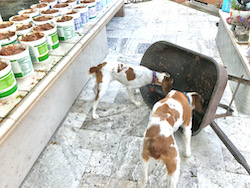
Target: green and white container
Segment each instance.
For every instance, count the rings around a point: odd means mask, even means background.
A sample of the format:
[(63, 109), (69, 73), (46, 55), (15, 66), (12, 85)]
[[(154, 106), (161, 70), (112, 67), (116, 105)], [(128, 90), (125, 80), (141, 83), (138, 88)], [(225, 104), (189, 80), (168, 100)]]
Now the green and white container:
[(6, 59), (0, 59), (0, 99), (4, 99), (10, 96), (16, 92), (18, 88), (16, 80), (12, 70), (10, 61)]
[(14, 22), (6, 21), (2, 22), (0, 22), (0, 32), (5, 31), (15, 31), (16, 29)]
[(16, 15), (9, 18), (9, 21), (11, 21), (15, 23), (16, 24), (23, 23), (27, 23), (32, 22), (32, 19), (29, 15), (25, 14), (23, 15)]
[(40, 15), (42, 16), (38, 16), (33, 18), (32, 19), (35, 25), (40, 25), (48, 23), (53, 23), (53, 21), (54, 17), (49, 15)]
[[(73, 39), (76, 35), (74, 24), (74, 20), (72, 16), (68, 16), (64, 15), (65, 16), (60, 16), (55, 18), (54, 22), (57, 27), (58, 37), (59, 35), (59, 40), (64, 41), (68, 41)], [(65, 18), (66, 18), (70, 19), (66, 21), (61, 21)]]
[[(7, 59), (11, 62), (12, 69), (16, 78), (24, 78), (28, 76), (32, 73), (34, 72), (34, 70), (33, 66), (29, 52), (29, 48), (28, 45), (24, 44), (11, 44), (13, 45), (4, 46), (0, 51), (0, 58)], [(4, 50), (10, 50), (8, 51), (12, 53), (5, 54), (7, 53), (3, 53)], [(14, 53), (18, 48), (21, 51), (17, 53)]]
[(27, 9), (19, 11), (18, 14), (20, 15), (24, 14), (25, 15), (29, 15), (31, 18), (39, 15), (40, 13), (38, 9), (33, 9), (29, 8), (31, 9)]
[(32, 32), (33, 23), (29, 22), (31, 23), (26, 23), (16, 24), (16, 32), (18, 37), (22, 35), (24, 35)]
[[(44, 33), (38, 32), (31, 32), (33, 33), (28, 33), (30, 34), (20, 36), (18, 39), (21, 44), (26, 44), (29, 46), (29, 50), (32, 62), (35, 63), (42, 63), (49, 58), (49, 52), (47, 43), (47, 39)], [(38, 36), (39, 38), (39, 39), (32, 41), (27, 41), (26, 38), (33, 36)]]
[[(44, 24), (37, 26), (33, 28), (34, 31), (38, 31), (44, 33), (45, 33), (45, 34), (47, 38), (47, 42), (49, 50), (54, 50), (58, 48), (59, 46), (59, 39), (57, 31), (57, 26), (53, 24), (47, 23), (45, 24)], [(52, 27), (54, 28), (48, 30), (47, 28), (46, 30), (47, 25), (51, 26)]]
[(0, 32), (0, 45), (3, 46), (9, 45), (12, 44), (17, 43), (17, 35), (15, 31), (2, 31), (4, 32)]

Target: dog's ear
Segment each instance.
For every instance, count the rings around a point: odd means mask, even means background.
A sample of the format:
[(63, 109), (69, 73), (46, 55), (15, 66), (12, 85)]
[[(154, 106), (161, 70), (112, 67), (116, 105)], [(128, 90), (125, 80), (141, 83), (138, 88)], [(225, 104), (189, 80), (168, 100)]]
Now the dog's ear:
[(201, 98), (201, 94), (200, 96), (199, 94), (195, 92), (196, 93), (192, 94), (192, 106), (194, 106), (194, 109), (199, 112), (202, 112), (203, 106), (202, 108), (203, 104), (203, 100), (204, 101), (202, 97)]
[(164, 78), (161, 84), (163, 92), (166, 94), (168, 94), (169, 91), (171, 91), (173, 82), (173, 78), (169, 76), (170, 77), (164, 76)]

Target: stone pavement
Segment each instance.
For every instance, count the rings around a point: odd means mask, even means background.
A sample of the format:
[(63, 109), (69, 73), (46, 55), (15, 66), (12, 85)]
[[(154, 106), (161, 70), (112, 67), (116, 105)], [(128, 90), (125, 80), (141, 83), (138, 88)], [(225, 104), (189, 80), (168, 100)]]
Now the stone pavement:
[[(128, 99), (125, 87), (114, 80), (101, 101), (97, 111), (101, 119), (93, 120), (90, 112), (94, 94), (90, 89), (91, 83), (87, 84), (63, 121), (51, 140), (22, 184), (21, 188), (86, 188), (96, 187), (115, 188), (131, 188), (137, 186), (137, 182), (141, 175), (141, 148), (144, 132), (146, 128), (150, 111), (145, 102), (140, 108), (132, 104)], [(166, 0), (155, 0), (125, 5), (125, 17), (114, 17), (107, 26), (107, 30), (110, 52), (104, 61), (120, 61), (126, 63), (139, 64), (146, 49), (153, 43), (160, 40), (165, 40), (211, 57), (221, 64), (220, 56), (215, 41), (217, 29), (216, 23), (220, 21), (218, 17)], [(202, 188), (245, 188), (250, 187), (250, 177), (242, 166), (238, 164), (211, 128), (207, 126), (198, 134), (192, 137), (192, 158), (181, 157), (181, 171), (178, 188), (191, 188), (195, 187)], [(250, 134), (249, 127), (250, 117), (239, 113), (233, 104), (235, 111), (231, 117), (216, 119), (218, 124), (250, 163)], [(153, 161), (149, 167), (149, 175), (148, 188), (155, 188), (166, 187), (166, 169), (162, 162)], [(231, 90), (227, 86), (221, 102), (228, 105), (232, 96)], [(180, 152), (184, 149), (180, 132), (176, 132), (176, 137)], [(139, 93), (137, 93), (138, 100), (144, 101)], [(222, 112), (223, 108), (217, 111)]]

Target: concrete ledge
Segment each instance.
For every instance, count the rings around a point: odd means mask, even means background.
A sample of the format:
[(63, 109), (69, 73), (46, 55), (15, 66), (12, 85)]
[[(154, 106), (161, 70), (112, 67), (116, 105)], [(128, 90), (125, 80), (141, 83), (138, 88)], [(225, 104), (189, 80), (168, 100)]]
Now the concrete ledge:
[(3, 118), (0, 124), (0, 164), (1, 168), (0, 173), (0, 187), (18, 187), (21, 183), (29, 171), (63, 119), (71, 106), (88, 80), (88, 71), (90, 67), (99, 63), (105, 58), (108, 53), (108, 48), (106, 32), (106, 25), (123, 6), (124, 4), (123, 0), (117, 0), (112, 4), (97, 22), (93, 24), (91, 28), (82, 36), (78, 42), (73, 44), (69, 50), (51, 70), (43, 77), (41, 81), (36, 84), (34, 88), (30, 90), (20, 103)]
[[(245, 76), (242, 78), (250, 80), (250, 59), (248, 55), (247, 57), (246, 51), (249, 45), (245, 44), (238, 44), (235, 39), (230, 29), (230, 25), (226, 23), (226, 18), (228, 18), (230, 13), (226, 13), (220, 10), (220, 19), (219, 26), (216, 38), (217, 45), (219, 49), (221, 57), (228, 73), (230, 75), (232, 75), (238, 77)], [(242, 113), (250, 115), (250, 87), (245, 85), (241, 84), (237, 93), (235, 97), (235, 101), (238, 111)], [(231, 87), (233, 91), (235, 91), (237, 84), (237, 83), (230, 81), (229, 80), (230, 87)]]

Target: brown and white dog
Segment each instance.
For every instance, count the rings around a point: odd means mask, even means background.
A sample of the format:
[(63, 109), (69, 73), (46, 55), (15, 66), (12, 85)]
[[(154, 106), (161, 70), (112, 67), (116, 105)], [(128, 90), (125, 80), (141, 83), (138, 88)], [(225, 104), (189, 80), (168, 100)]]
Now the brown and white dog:
[(143, 66), (139, 66), (127, 64), (117, 62), (113, 62), (109, 63), (105, 62), (95, 67), (90, 68), (89, 72), (92, 77), (92, 79), (95, 78), (95, 86), (96, 96), (93, 104), (92, 115), (93, 119), (96, 119), (100, 117), (96, 113), (96, 109), (100, 99), (105, 93), (109, 85), (112, 80), (116, 80), (126, 86), (128, 93), (129, 99), (137, 106), (141, 104), (140, 102), (136, 100), (134, 94), (136, 89), (144, 86), (148, 84), (152, 84), (161, 85), (164, 92), (167, 93), (172, 89), (172, 79), (169, 73), (162, 73), (151, 70)]
[(177, 184), (179, 178), (180, 168), (180, 159), (177, 145), (174, 136), (174, 132), (178, 130), (181, 125), (183, 129), (183, 137), (185, 146), (184, 149), (184, 157), (191, 157), (190, 141), (191, 143), (192, 114), (192, 110), (202, 111), (202, 106), (203, 100), (199, 94), (195, 92), (191, 92), (185, 93), (175, 90), (171, 90), (164, 99), (157, 102), (153, 107), (150, 117), (148, 125), (147, 130), (144, 136), (144, 141), (142, 154), (143, 176), (141, 182), (139, 182), (140, 187), (145, 187), (147, 182), (148, 164), (149, 158), (153, 158), (157, 160), (162, 160), (166, 166), (167, 171), (169, 178), (169, 188), (175, 188)]

